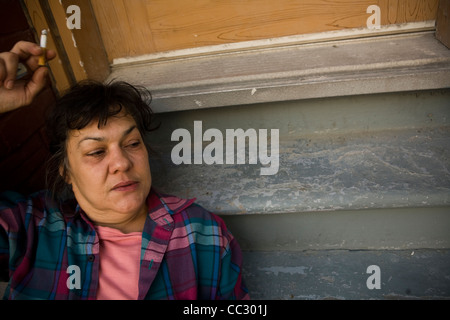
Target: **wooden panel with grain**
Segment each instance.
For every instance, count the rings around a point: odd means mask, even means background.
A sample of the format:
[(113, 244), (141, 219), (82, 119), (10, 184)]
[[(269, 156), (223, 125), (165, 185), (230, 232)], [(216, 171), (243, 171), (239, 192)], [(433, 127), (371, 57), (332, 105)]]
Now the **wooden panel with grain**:
[(104, 1), (100, 0), (91, 0), (110, 62), (116, 58), (205, 46), (320, 32), (353, 28), (364, 28), (368, 19), (371, 14), (366, 12), (369, 6), (375, 4), (381, 8), (381, 25), (435, 20), (439, 0), (357, 0), (353, 1), (343, 0), (245, 0), (135, 0), (131, 1), (123, 0)]
[(66, 11), (61, 2), (50, 1), (49, 4), (53, 18), (55, 22), (58, 27), (58, 31), (69, 61), (75, 80), (79, 81), (87, 78), (86, 72), (83, 67), (79, 51), (73, 37), (72, 31), (66, 27)]
[[(76, 5), (80, 8), (81, 20), (80, 29), (72, 29), (71, 32), (73, 39), (73, 43), (76, 43), (76, 47), (79, 53), (80, 61), (74, 60), (74, 64), (81, 64), (88, 78), (93, 80), (102, 81), (106, 79), (110, 72), (106, 53), (93, 10), (91, 5), (90, 0), (77, 0)], [(62, 0), (61, 3), (66, 10), (70, 5), (75, 4), (73, 0)], [(65, 28), (65, 22), (59, 24), (61, 28)]]
[(52, 60), (48, 62), (48, 64), (54, 77), (56, 89), (60, 92), (66, 90), (70, 85), (70, 81), (61, 60), (59, 59), (60, 53), (57, 49), (57, 47), (53, 38), (54, 34), (50, 28), (47, 22), (43, 11), (38, 1), (32, 0), (25, 0), (25, 5), (34, 28), (38, 34), (37, 36), (38, 40), (42, 29), (50, 30), (49, 36), (47, 38), (47, 48), (54, 50), (58, 53), (58, 58)]

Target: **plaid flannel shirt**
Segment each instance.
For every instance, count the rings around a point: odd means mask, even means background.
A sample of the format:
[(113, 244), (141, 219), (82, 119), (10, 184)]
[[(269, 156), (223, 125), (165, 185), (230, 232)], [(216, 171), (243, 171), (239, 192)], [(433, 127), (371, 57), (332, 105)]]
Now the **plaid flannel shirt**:
[[(3, 299), (96, 299), (99, 275), (99, 239), (93, 224), (76, 204), (60, 204), (51, 199), (48, 193), (44, 191), (26, 197), (10, 192), (0, 194), (0, 274), (9, 278), (8, 286)], [(245, 299), (249, 297), (241, 277), (242, 256), (238, 243), (227, 229), (222, 219), (194, 203), (194, 199), (185, 200), (172, 196), (161, 195), (152, 189), (147, 200), (149, 210), (142, 236), (138, 299)], [(73, 274), (68, 266), (77, 266), (79, 271), (79, 288), (68, 285)]]

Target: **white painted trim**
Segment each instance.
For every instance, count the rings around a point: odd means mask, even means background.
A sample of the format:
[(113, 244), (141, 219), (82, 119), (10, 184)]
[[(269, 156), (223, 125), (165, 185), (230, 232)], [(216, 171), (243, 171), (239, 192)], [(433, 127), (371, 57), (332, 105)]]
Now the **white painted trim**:
[(274, 38), (233, 43), (200, 47), (147, 54), (138, 56), (117, 58), (113, 60), (112, 67), (120, 67), (125, 65), (136, 64), (160, 61), (200, 56), (226, 53), (287, 46), (294, 45), (316, 43), (339, 40), (395, 34), (404, 33), (435, 30), (435, 20), (407, 23), (382, 26), (378, 29), (358, 28), (323, 32)]

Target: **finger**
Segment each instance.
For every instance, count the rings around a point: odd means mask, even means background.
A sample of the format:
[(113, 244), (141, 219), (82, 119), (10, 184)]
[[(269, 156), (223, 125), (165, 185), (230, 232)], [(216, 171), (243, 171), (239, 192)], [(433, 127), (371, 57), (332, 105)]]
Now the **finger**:
[(36, 44), (32, 42), (24, 41), (18, 41), (10, 51), (18, 55), (20, 60), (26, 60), (31, 56), (38, 56), (42, 54), (42, 49)]
[(14, 81), (16, 76), (18, 65), (18, 56), (15, 54), (10, 52), (6, 52), (1, 55), (2, 64), (0, 68), (1, 70), (0, 78), (3, 82), (3, 86), (8, 89), (12, 89), (14, 84)]
[(46, 50), (46, 58), (47, 60), (51, 60), (55, 58), (57, 54), (56, 53), (54, 50), (50, 49)]
[(33, 75), (29, 82), (27, 83), (25, 87), (26, 97), (25, 101), (27, 104), (31, 103), (31, 102), (38, 93), (45, 87), (46, 83), (46, 76), (48, 75), (48, 71), (46, 67), (41, 67), (36, 70)]
[(2, 87), (4, 80), (6, 77), (6, 66), (3, 59), (0, 56), (0, 88)]
[[(20, 59), (33, 71), (40, 67), (39, 62), (39, 60), (40, 54), (38, 55), (31, 55), (25, 60)], [(45, 50), (46, 56), (46, 60), (49, 61), (53, 59), (57, 56), (56, 51), (55, 51), (51, 49), (47, 49), (49, 50)], [(42, 50), (39, 46), (39, 50), (41, 51), (33, 51), (36, 52), (41, 52), (42, 54)], [(23, 57), (27, 55), (22, 55)]]
[[(28, 65), (27, 66), (32, 70), (35, 70), (43, 65), (40, 64), (40, 59), (41, 55), (39, 56), (33, 56), (29, 57), (27, 61), (24, 62)], [(45, 50), (45, 56), (44, 63), (46, 63), (51, 60), (55, 58), (57, 56), (56, 51), (49, 49), (47, 50)]]
[[(32, 42), (23, 41), (19, 41), (10, 51), (17, 54), (20, 60), (26, 63), (27, 66), (33, 71), (39, 67), (38, 58), (43, 52), (42, 48), (36, 44)], [(50, 57), (53, 58), (53, 55), (57, 56), (52, 49), (50, 52)], [(48, 57), (48, 52), (47, 55)]]

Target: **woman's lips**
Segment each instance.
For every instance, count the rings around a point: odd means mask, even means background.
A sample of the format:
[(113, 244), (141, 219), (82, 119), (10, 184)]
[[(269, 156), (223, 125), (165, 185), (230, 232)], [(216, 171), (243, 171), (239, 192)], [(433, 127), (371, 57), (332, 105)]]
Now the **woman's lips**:
[(114, 191), (133, 191), (137, 189), (138, 183), (139, 182), (133, 181), (125, 181), (117, 184), (111, 189)]

